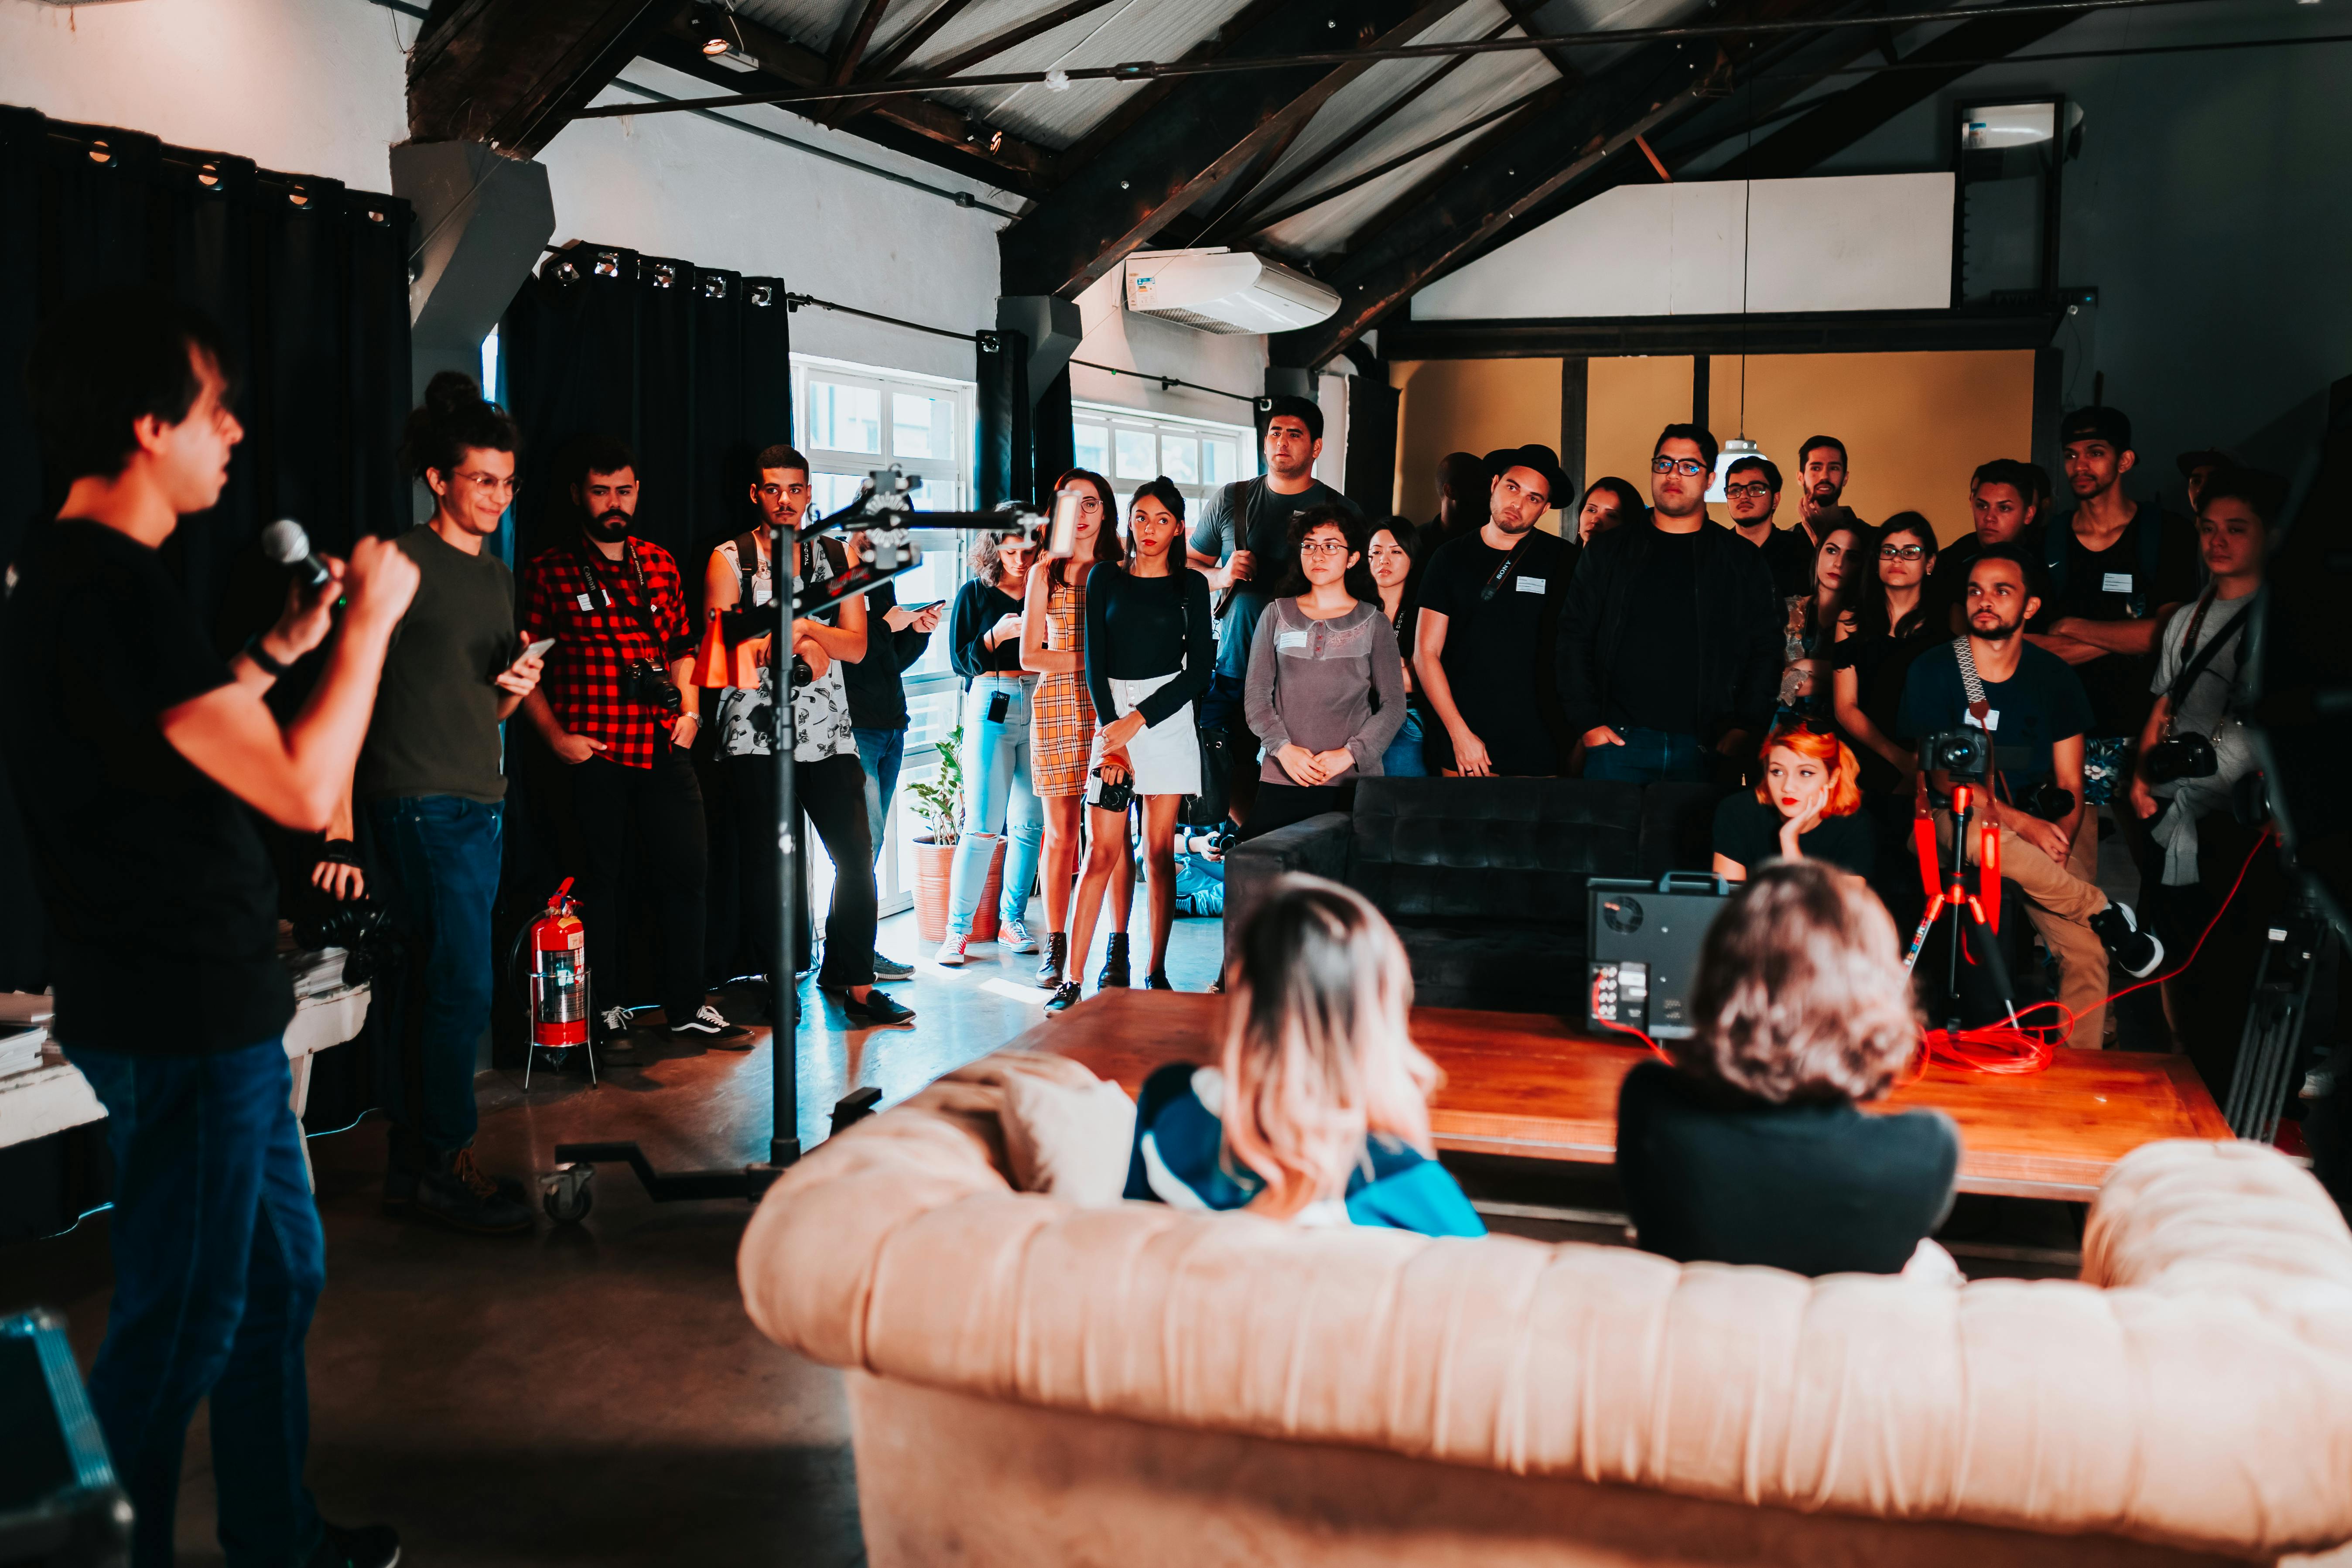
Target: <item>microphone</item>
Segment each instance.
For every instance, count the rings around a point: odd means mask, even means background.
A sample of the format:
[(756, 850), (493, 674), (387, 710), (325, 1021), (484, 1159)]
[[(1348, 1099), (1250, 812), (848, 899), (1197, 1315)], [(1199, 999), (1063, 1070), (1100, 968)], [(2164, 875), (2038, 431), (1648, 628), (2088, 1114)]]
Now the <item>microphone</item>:
[(268, 526), (261, 534), (260, 542), (263, 553), (272, 561), (293, 568), (303, 574), (310, 588), (315, 589), (327, 584), (331, 575), (328, 568), (313, 552), (306, 531), (300, 523), (291, 519), (281, 519)]

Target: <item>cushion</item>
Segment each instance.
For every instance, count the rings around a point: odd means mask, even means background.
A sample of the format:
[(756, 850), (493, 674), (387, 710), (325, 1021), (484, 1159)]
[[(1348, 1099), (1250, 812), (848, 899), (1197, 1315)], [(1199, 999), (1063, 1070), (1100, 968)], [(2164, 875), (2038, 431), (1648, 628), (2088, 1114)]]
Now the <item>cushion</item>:
[(1104, 1081), (1072, 1058), (1037, 1052), (1002, 1051), (950, 1073), (941, 1082), (988, 1087), (998, 1092), (997, 1114), (1010, 1184), (1016, 1191), (1050, 1194), (1084, 1207), (1119, 1203), (1128, 1174), (1134, 1136), (1135, 1106), (1118, 1084)]
[(1493, 920), (1518, 928), (1581, 922), (1586, 877), (1638, 875), (1642, 821), (1641, 786), (1618, 783), (1564, 779), (1368, 778), (1358, 787), (1348, 880), (1397, 922)]

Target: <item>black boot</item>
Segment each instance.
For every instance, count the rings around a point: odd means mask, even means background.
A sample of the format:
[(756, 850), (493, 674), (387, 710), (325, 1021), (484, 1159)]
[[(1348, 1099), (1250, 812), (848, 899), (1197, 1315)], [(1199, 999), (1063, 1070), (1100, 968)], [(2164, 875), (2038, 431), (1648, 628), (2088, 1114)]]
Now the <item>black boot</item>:
[(1040, 988), (1054, 989), (1060, 985), (1066, 964), (1068, 942), (1066, 933), (1056, 931), (1048, 933), (1044, 957), (1036, 973), (1036, 984)]
[(1076, 1005), (1080, 999), (1080, 985), (1076, 980), (1059, 984), (1045, 1006), (1046, 1014), (1059, 1014)]
[(533, 1227), (531, 1211), (518, 1193), (480, 1171), (469, 1148), (451, 1153), (436, 1152), (428, 1167), (418, 1173), (415, 1193), (409, 1207), (410, 1213), (466, 1233), (480, 1235), (528, 1234)]
[(1128, 935), (1123, 932), (1114, 932), (1108, 937), (1105, 962), (1097, 980), (1097, 990), (1111, 988), (1129, 988), (1130, 984)]

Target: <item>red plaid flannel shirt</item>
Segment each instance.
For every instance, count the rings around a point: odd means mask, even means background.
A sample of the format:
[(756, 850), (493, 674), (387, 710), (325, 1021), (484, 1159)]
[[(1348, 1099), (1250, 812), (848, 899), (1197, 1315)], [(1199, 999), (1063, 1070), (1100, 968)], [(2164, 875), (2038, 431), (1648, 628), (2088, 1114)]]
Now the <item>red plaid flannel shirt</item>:
[[(554, 636), (540, 687), (564, 729), (607, 744), (606, 758), (628, 767), (650, 767), (668, 742), (667, 715), (625, 696), (626, 666), (631, 659), (648, 659), (666, 667), (695, 648), (680, 572), (668, 552), (648, 542), (633, 538), (628, 544), (643, 572), (643, 584), (627, 560), (610, 563), (585, 542), (554, 545), (531, 559), (525, 570), (520, 622), (532, 639)], [(627, 605), (644, 607), (644, 619), (661, 635), (658, 647)]]

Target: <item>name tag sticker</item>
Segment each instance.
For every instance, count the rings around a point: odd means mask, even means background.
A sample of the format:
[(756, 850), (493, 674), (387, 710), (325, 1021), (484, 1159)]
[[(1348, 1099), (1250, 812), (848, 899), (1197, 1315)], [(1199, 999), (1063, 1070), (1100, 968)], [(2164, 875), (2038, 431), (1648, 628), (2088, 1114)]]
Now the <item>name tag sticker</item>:
[(1542, 595), (1547, 591), (1548, 584), (1546, 578), (1521, 576), (1515, 581), (1517, 592)]
[(2129, 573), (2107, 572), (2103, 574), (2103, 593), (2128, 594), (2134, 592), (2134, 575)]
[(1309, 645), (1310, 636), (1307, 631), (1295, 629), (1279, 632), (1275, 643), (1278, 651), (1297, 648), (1305, 648)]
[(580, 610), (583, 612), (593, 612), (593, 605), (591, 595), (584, 594), (576, 595), (576, 600)]
[(1999, 710), (1989, 710), (1984, 721), (1979, 724), (1974, 713), (1963, 713), (1962, 723), (1969, 726), (1981, 728), (1989, 731), (1997, 731), (2000, 716)]

